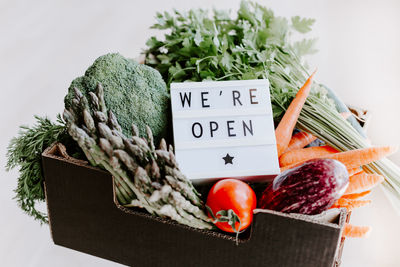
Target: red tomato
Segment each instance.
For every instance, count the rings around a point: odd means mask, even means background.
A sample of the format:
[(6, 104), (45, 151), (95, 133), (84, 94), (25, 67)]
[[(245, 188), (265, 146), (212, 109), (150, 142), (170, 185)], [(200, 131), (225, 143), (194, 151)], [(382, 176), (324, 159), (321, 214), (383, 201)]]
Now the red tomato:
[[(228, 210), (232, 209), (240, 219), (241, 225), (239, 229), (239, 222), (235, 224), (236, 228), (240, 231), (245, 229), (250, 226), (253, 218), (253, 211), (256, 207), (256, 195), (249, 185), (237, 179), (223, 179), (214, 184), (214, 185), (209, 192), (207, 199), (207, 205), (212, 211), (217, 218), (221, 216), (216, 215), (216, 213), (222, 210)], [(220, 229), (227, 232), (235, 232), (227, 222), (217, 222), (215, 225)]]

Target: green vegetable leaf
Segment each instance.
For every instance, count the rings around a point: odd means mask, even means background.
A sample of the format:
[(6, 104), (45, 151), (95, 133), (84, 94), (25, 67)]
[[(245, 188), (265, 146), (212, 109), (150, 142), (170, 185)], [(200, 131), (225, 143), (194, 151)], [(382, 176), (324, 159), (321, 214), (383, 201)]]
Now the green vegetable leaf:
[(218, 48), (220, 46), (220, 42), (218, 38), (218, 36), (214, 36), (213, 41), (214, 45)]
[(231, 70), (232, 66), (232, 60), (228, 53), (224, 53), (222, 57), (221, 62), (222, 67), (226, 68), (229, 72)]
[(190, 39), (188, 38), (184, 38), (182, 43), (183, 47), (185, 47), (189, 48), (191, 44), (190, 41)]
[(152, 36), (154, 37), (149, 38), (146, 43), (146, 45), (152, 48), (158, 47), (161, 43), (162, 45), (162, 43), (158, 41), (156, 37)]
[(195, 38), (194, 36), (194, 41), (197, 46), (200, 46), (200, 44), (203, 40), (203, 38), (200, 32), (201, 31), (196, 31)]
[(303, 39), (303, 40), (296, 42), (293, 45), (293, 49), (296, 54), (306, 55), (315, 53), (318, 51), (315, 47), (316, 41), (318, 40), (314, 39)]
[(289, 26), (288, 20), (285, 18), (279, 17), (275, 17), (275, 18), (271, 20), (269, 27), (269, 33), (270, 37), (267, 41), (272, 44), (279, 45), (284, 45), (286, 41), (286, 37), (290, 31)]
[(292, 20), (292, 27), (296, 30), (301, 33), (306, 33), (310, 31), (312, 26), (315, 22), (315, 19), (300, 18), (299, 16), (294, 16), (296, 17), (292, 17), (291, 22)]
[(56, 141), (61, 142), (69, 148), (69, 154), (78, 158), (82, 157), (82, 153), (77, 144), (72, 139), (67, 132), (64, 122), (58, 114), (57, 124), (52, 122), (47, 118), (35, 116), (36, 123), (33, 127), (21, 126), (19, 134), (10, 141), (7, 152), (7, 159), (6, 170), (10, 170), (15, 168), (19, 168), (20, 175), (18, 179), (17, 187), (15, 190), (16, 194), (15, 199), (22, 210), (35, 219), (43, 223), (47, 223), (47, 215), (37, 209), (37, 204), (44, 201), (45, 197), (43, 187), (43, 178), (41, 164), (41, 155), (45, 148), (46, 148)]

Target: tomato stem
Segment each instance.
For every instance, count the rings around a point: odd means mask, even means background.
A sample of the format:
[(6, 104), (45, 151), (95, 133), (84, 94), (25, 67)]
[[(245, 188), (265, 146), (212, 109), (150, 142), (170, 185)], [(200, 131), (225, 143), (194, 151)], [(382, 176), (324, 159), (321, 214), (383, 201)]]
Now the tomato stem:
[[(239, 233), (241, 233), (240, 228), (241, 230), (241, 221), (239, 217), (232, 209), (226, 210), (222, 210), (218, 211), (215, 215), (211, 209), (208, 205), (206, 205), (206, 209), (208, 210), (210, 214), (213, 219), (213, 223), (215, 224), (219, 222), (223, 223), (225, 222), (229, 224), (232, 228), (232, 229), (236, 234), (236, 245), (238, 245), (238, 239)], [(236, 227), (236, 223), (239, 223), (239, 227), (237, 229)]]

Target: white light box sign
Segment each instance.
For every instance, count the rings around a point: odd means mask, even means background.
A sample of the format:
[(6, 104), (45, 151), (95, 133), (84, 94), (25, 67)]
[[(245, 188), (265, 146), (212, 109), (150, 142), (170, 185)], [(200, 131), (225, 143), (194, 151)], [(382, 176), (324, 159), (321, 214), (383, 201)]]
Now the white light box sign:
[(181, 171), (194, 182), (199, 183), (220, 178), (234, 177), (245, 181), (259, 181), (271, 179), (280, 173), (277, 153), (272, 110), (269, 89), (269, 81), (263, 80), (222, 81), (216, 82), (188, 82), (171, 84), (171, 97), (174, 137), (176, 156)]

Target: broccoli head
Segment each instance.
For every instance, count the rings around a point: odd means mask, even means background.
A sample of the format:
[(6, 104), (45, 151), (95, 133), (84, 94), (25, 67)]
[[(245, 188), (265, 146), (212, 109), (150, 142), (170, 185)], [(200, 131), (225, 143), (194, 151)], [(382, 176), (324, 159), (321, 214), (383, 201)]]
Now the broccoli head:
[(148, 66), (140, 64), (117, 53), (112, 54), (107, 54), (96, 59), (93, 65), (88, 68), (84, 76), (79, 77), (72, 81), (67, 94), (64, 100), (66, 108), (69, 108), (74, 95), (73, 88), (75, 87), (88, 97), (90, 91), (95, 91), (97, 84), (101, 83), (104, 89), (104, 97), (107, 108), (113, 111), (117, 118), (122, 128), (125, 135), (130, 136), (132, 123), (136, 123), (141, 133), (145, 132), (145, 125), (147, 125), (152, 129), (156, 143), (167, 135), (169, 122), (169, 96), (166, 85), (158, 71)]

